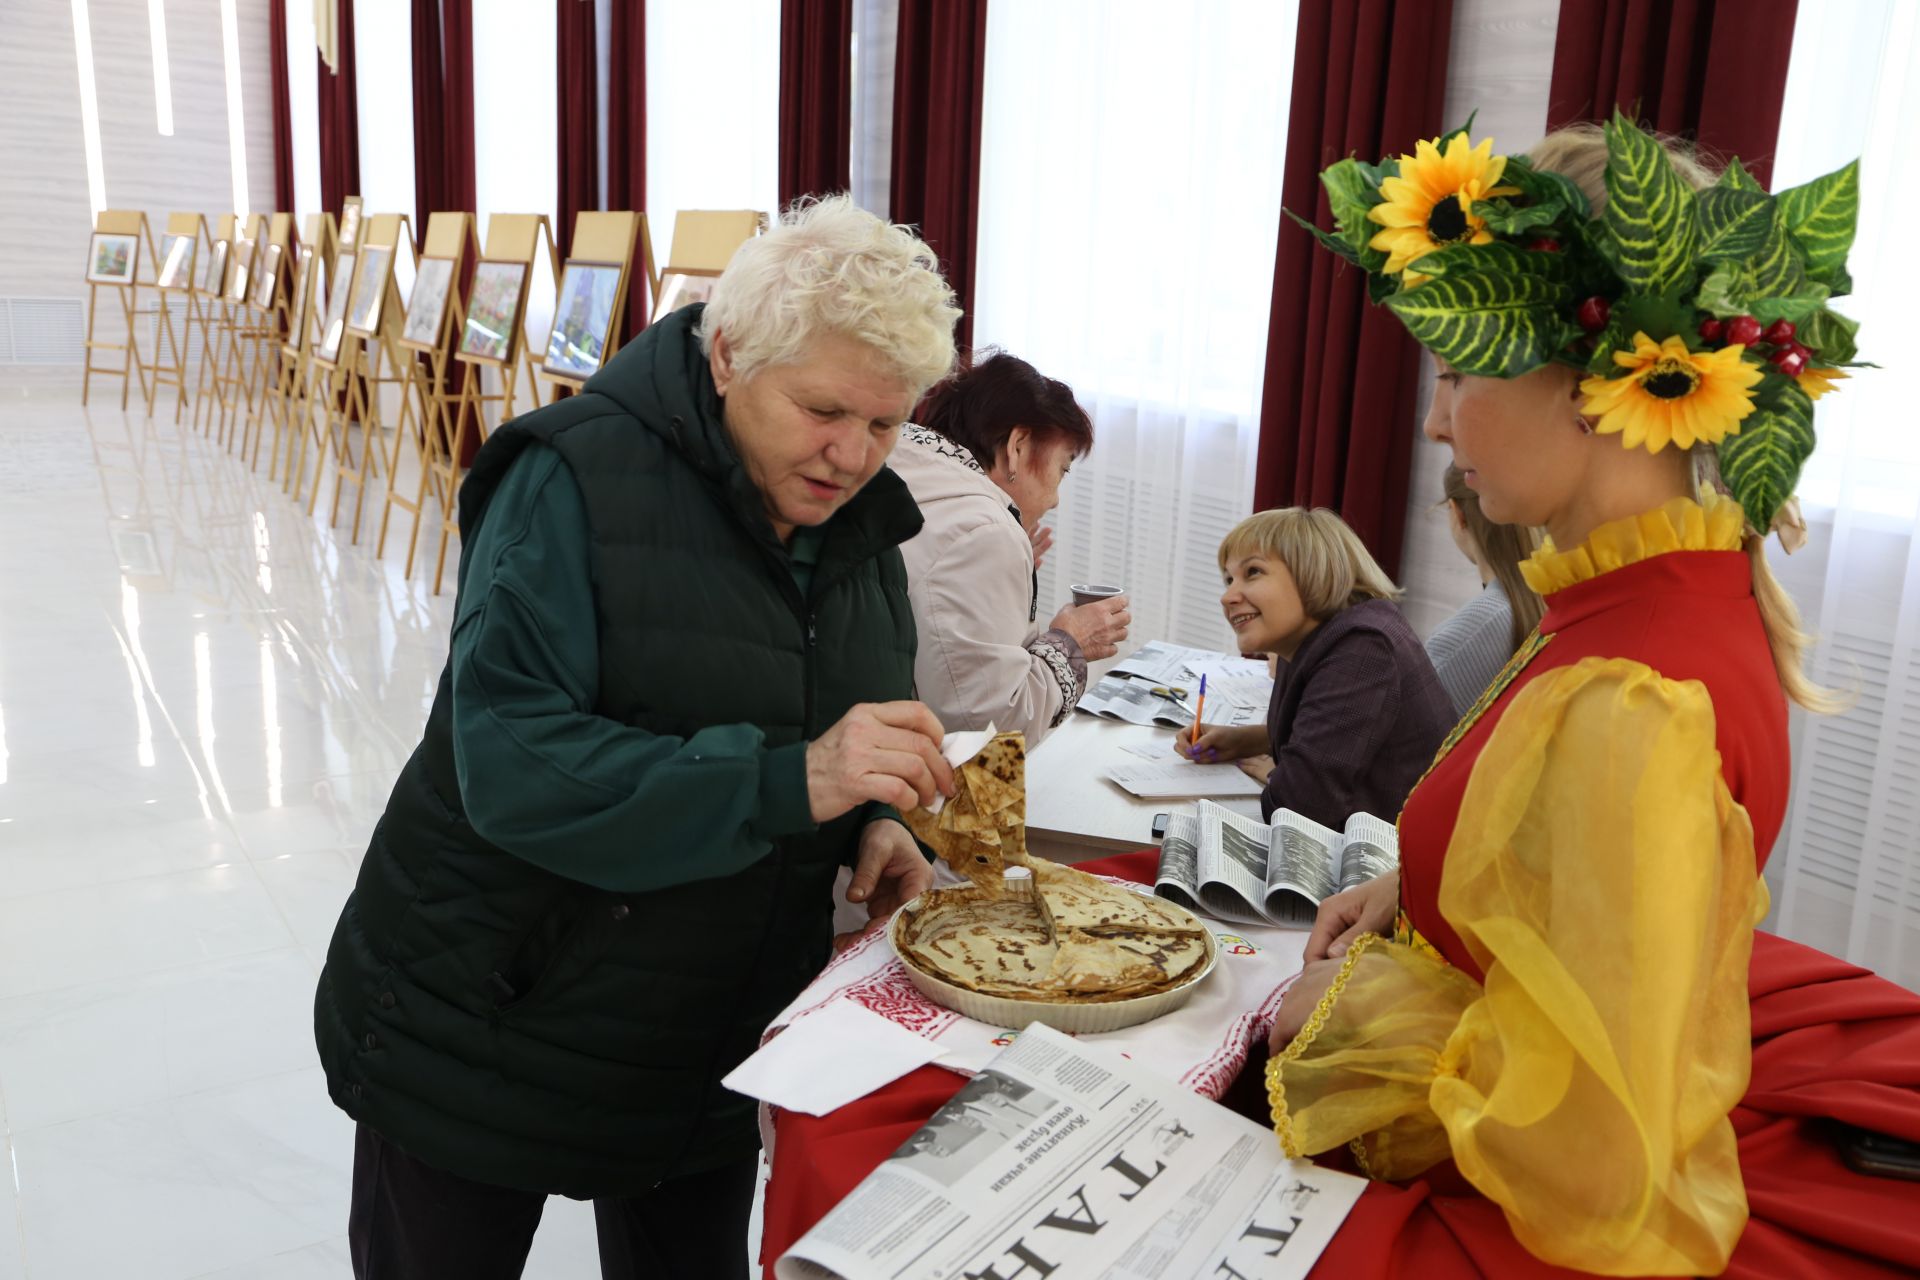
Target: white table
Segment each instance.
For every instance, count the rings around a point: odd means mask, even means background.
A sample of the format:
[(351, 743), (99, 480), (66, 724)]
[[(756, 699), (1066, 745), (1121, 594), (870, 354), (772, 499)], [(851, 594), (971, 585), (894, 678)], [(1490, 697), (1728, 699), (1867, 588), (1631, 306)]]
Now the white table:
[[(1053, 860), (1068, 863), (1154, 846), (1151, 827), (1154, 815), (1192, 804), (1192, 800), (1136, 798), (1103, 776), (1107, 767), (1133, 759), (1122, 749), (1128, 746), (1155, 746), (1172, 756), (1172, 729), (1140, 727), (1076, 711), (1029, 754), (1027, 765), (1027, 829), (1029, 850)], [(1230, 809), (1258, 818), (1261, 813), (1257, 796), (1216, 800)]]

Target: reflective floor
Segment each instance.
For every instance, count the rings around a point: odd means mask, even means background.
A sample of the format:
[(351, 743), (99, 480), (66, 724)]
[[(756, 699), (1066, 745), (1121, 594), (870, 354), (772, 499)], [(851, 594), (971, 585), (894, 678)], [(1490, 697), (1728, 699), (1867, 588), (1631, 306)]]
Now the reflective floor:
[[(74, 391), (0, 391), (0, 1103), (10, 1167), (0, 1170), (0, 1280), (170, 1280), (200, 1276), (255, 1280), (345, 1276), (352, 1124), (329, 1103), (311, 1042), (311, 998), (327, 940), (394, 777), (417, 739), (445, 653), (453, 594), (430, 595), (428, 564), (403, 578), (404, 544), (374, 559), (381, 493), (371, 494), (358, 545), (327, 525), (327, 492), (312, 520), (270, 480), (192, 429), (126, 412), (98, 389), (88, 410)], [(536, 1278), (597, 1276), (590, 1207), (551, 1200), (527, 1274)]]

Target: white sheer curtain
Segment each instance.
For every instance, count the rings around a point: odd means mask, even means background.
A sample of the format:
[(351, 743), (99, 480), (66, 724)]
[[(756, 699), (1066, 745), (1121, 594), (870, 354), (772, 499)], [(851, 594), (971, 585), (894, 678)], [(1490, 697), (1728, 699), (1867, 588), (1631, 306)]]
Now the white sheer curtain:
[(850, 163), (852, 196), (860, 206), (884, 217), (889, 215), (893, 104), (899, 0), (854, 0), (852, 12), (853, 36)]
[(321, 195), (319, 164), (317, 85), (318, 66), (313, 7), (309, 0), (270, 0), (285, 7), (291, 136), (293, 149), (295, 205), (303, 235), (306, 215), (320, 211)]
[(1915, 428), (1910, 365), (1920, 332), (1909, 299), (1912, 249), (1905, 223), (1920, 197), (1920, 8), (1906, 0), (1851, 0), (1849, 4), (1800, 7), (1774, 177), (1775, 189), (1806, 181), (1861, 156), (1862, 206), (1850, 266), (1856, 290), (1836, 307), (1861, 322), (1860, 358), (1884, 367), (1859, 371), (1816, 408), (1819, 447), (1799, 486), (1812, 537), (1806, 549), (1773, 562), (1820, 637), (1812, 669), (1822, 683), (1858, 692), (1855, 704), (1841, 716), (1795, 716), (1795, 781), (1787, 828), (1771, 865), (1777, 929), (1920, 989), (1920, 431)]
[[(415, 187), (410, 6), (402, 4), (360, 4), (354, 10), (356, 101), (359, 124), (360, 191), (367, 214), (405, 214), (411, 222), (414, 215)], [(423, 234), (424, 227), (414, 227), (415, 234)]]
[(774, 214), (778, 196), (778, 115), (780, 0), (647, 0), (647, 208), (657, 262), (666, 266), (676, 211), (699, 209), (749, 209)]
[(1071, 581), (1115, 582), (1133, 595), (1134, 636), (1224, 647), (1231, 639), (1218, 611), (1217, 543), (1249, 509), (1281, 184), (1296, 6), (1292, 0), (1059, 0), (1049, 4), (996, 4), (988, 14), (975, 341), (1004, 348), (1069, 383), (1095, 420), (1095, 448), (1063, 485), (1054, 548), (1041, 573), (1041, 618), (1065, 603)]
[[(557, 209), (557, 33), (555, 7), (544, 0), (486, 0), (473, 6), (473, 55), (476, 209), (483, 246), (488, 218), (494, 213), (545, 214), (551, 221)], [(525, 331), (544, 337), (552, 320), (554, 285), (545, 270), (535, 270), (530, 287)], [(369, 124), (363, 115), (363, 139)]]

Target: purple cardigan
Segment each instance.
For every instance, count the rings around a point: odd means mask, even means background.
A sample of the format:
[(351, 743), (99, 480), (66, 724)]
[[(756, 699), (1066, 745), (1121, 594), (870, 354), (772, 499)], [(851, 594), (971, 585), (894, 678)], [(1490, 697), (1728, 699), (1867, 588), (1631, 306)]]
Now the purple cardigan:
[(1280, 668), (1268, 714), (1269, 741), (1275, 765), (1262, 795), (1262, 812), (1268, 819), (1282, 806), (1338, 830), (1356, 810), (1393, 821), (1455, 721), (1454, 709), (1421, 643), (1392, 602), (1371, 600), (1345, 609), (1319, 626)]

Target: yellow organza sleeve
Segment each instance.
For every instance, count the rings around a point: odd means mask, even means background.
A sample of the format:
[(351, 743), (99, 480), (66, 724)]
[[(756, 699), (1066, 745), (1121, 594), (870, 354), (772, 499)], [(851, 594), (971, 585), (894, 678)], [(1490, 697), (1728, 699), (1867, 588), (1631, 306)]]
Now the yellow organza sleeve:
[(1352, 950), (1315, 1016), (1268, 1069), (1276, 1126), (1289, 1154), (1314, 1154), (1349, 1142), (1374, 1177), (1408, 1178), (1451, 1155), (1464, 1176), (1502, 1208), (1519, 1242), (1545, 1261), (1605, 1274), (1718, 1274), (1743, 1230), (1747, 1212), (1729, 1113), (1745, 1091), (1751, 1057), (1746, 978), (1754, 926), (1766, 908), (1746, 812), (1732, 800), (1721, 775), (1711, 700), (1698, 682), (1673, 682), (1632, 661), (1591, 659), (1537, 678), (1515, 698), (1474, 767), (1445, 860), (1438, 905), (1486, 975), (1484, 987), (1425, 949), (1372, 938)]

